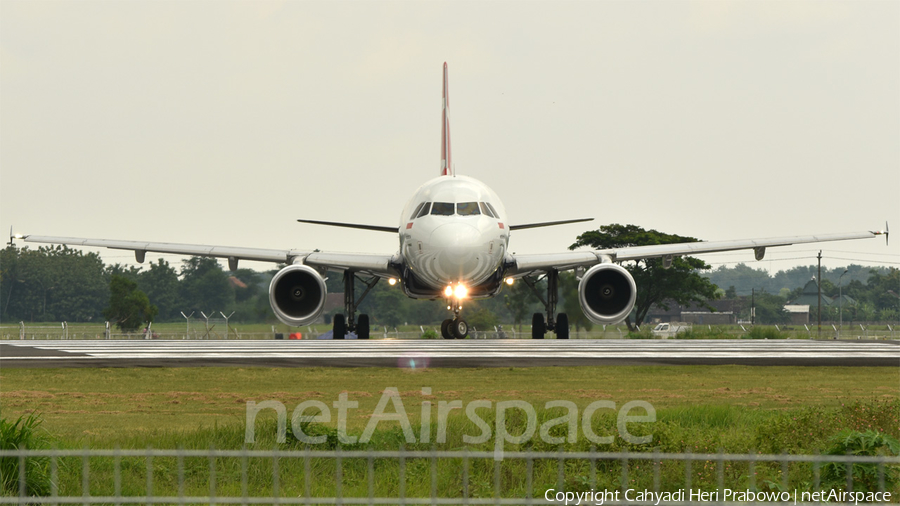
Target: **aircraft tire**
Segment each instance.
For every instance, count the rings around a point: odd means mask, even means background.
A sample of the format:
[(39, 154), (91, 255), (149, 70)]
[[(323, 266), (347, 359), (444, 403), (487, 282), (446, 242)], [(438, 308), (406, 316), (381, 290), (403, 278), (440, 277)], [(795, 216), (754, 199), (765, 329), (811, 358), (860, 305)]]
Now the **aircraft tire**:
[(452, 321), (451, 319), (445, 319), (441, 324), (441, 334), (444, 339), (453, 339), (454, 337), (450, 332), (449, 327)]
[(366, 314), (361, 314), (358, 319), (357, 328), (357, 339), (369, 339), (370, 335), (370, 331), (369, 316)]
[(566, 313), (561, 313), (557, 315), (555, 334), (557, 339), (569, 339), (569, 327), (568, 318)]
[(468, 325), (466, 321), (461, 318), (451, 320), (451, 324), (449, 326), (450, 332), (454, 338), (459, 339), (465, 339), (468, 335)]
[(534, 313), (532, 320), (532, 339), (544, 339), (546, 331), (546, 327), (543, 313)]
[(346, 327), (345, 318), (343, 314), (338, 314), (333, 316), (333, 339), (345, 339)]

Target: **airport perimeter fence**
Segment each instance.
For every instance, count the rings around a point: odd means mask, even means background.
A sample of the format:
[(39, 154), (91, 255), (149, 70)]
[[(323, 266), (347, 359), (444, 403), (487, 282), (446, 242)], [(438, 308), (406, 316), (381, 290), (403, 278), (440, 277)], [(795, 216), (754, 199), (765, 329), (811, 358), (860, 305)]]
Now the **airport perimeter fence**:
[[(898, 503), (900, 456), (870, 456), (658, 453), (531, 451), (506, 451), (499, 460), (493, 451), (405, 451), (401, 445), (399, 451), (286, 450), (95, 450), (0, 450), (0, 461), (6, 474), (0, 504), (366, 504), (471, 504), (475, 505), (568, 504), (638, 505), (781, 504), (817, 504)], [(35, 479), (37, 469), (45, 473)]]
[[(155, 339), (170, 340), (281, 339), (291, 339), (290, 333), (272, 331), (242, 331), (239, 326), (214, 325), (208, 329), (201, 325), (183, 331), (155, 330), (144, 332), (123, 333), (100, 325), (74, 325), (70, 327), (64, 322), (53, 325), (42, 324), (32, 325), (21, 322), (17, 325), (0, 325), (0, 340), (64, 340), (69, 339), (96, 340), (105, 339), (128, 340)], [(830, 325), (823, 325), (821, 335), (812, 324), (804, 327), (756, 326), (775, 330), (784, 334), (785, 338), (802, 339), (889, 340), (900, 340), (900, 325), (864, 325), (847, 325), (840, 330)], [(570, 339), (622, 339), (628, 337), (628, 329), (623, 325), (609, 325), (588, 331), (571, 329)], [(470, 328), (470, 339), (531, 339), (530, 328), (520, 332), (513, 326), (484, 330)], [(426, 331), (433, 331), (435, 335), (440, 336), (440, 328), (421, 325), (416, 331), (402, 331), (377, 327), (372, 330), (370, 339), (420, 339)], [(723, 327), (718, 336), (736, 339), (746, 336), (752, 325)], [(313, 339), (328, 338), (328, 334), (310, 326), (302, 329), (302, 339)], [(695, 325), (694, 330), (715, 330), (717, 326)], [(553, 333), (548, 333), (547, 338), (553, 338)]]

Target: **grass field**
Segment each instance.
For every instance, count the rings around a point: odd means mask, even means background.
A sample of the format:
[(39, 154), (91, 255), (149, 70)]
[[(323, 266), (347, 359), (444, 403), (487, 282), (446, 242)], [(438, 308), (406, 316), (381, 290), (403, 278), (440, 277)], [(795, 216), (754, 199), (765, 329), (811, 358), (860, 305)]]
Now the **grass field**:
[[(343, 391), (360, 406), (349, 414), (347, 433), (360, 435), (386, 387), (396, 387), (418, 437), (421, 402), (490, 400), (523, 400), (537, 407), (538, 426), (566, 412), (542, 409), (547, 400), (566, 400), (577, 404), (580, 413), (591, 401), (610, 400), (618, 407), (632, 400), (648, 401), (656, 410), (657, 422), (628, 427), (633, 435), (652, 435), (651, 444), (633, 445), (619, 437), (599, 451), (717, 452), (812, 453), (827, 451), (842, 430), (873, 431), (900, 438), (900, 368), (780, 367), (715, 366), (646, 367), (610, 367), (455, 369), (221, 368), (67, 369), (7, 369), (0, 371), (0, 415), (8, 421), (33, 411), (42, 418), (38, 445), (68, 448), (196, 448), (240, 449), (244, 444), (246, 401), (278, 400), (289, 412), (303, 400), (318, 400), (330, 406)], [(123, 495), (145, 494), (150, 471), (155, 494), (174, 495), (178, 489), (176, 467), (184, 465), (186, 495), (203, 495), (209, 491), (210, 460), (190, 457), (180, 464), (173, 458), (155, 458), (151, 469), (143, 457), (122, 458), (121, 478)], [(308, 479), (313, 496), (335, 496), (335, 462), (316, 459), (308, 469), (302, 459), (279, 462), (278, 493), (288, 498), (303, 494)], [(220, 458), (214, 463), (219, 496), (240, 495), (241, 467), (249, 466), (248, 494), (265, 496), (273, 492), (273, 465), (270, 459)], [(82, 495), (86, 483), (92, 495), (111, 494), (115, 467), (111, 457), (91, 457), (89, 479), (82, 472), (85, 462), (77, 457), (59, 459), (59, 494)], [(494, 450), (494, 441), (472, 445), (465, 443), (462, 435), (477, 435), (480, 429), (458, 409), (448, 419), (447, 441), (437, 449)], [(288, 442), (276, 445), (274, 411), (259, 414), (254, 449), (302, 449), (288, 426)], [(396, 450), (405, 439), (398, 422), (381, 422), (368, 445), (344, 445), (346, 449)], [(492, 460), (472, 461), (468, 493), (472, 497), (492, 497), (495, 476)], [(366, 496), (366, 459), (354, 459), (343, 463), (343, 496)], [(397, 497), (400, 470), (395, 460), (375, 461), (376, 496)], [(429, 496), (431, 470), (426, 460), (410, 461), (406, 471), (406, 496)], [(444, 461), (437, 467), (438, 491), (443, 497), (462, 497), (460, 462)], [(506, 498), (525, 494), (524, 461), (502, 462), (500, 478)], [(534, 491), (557, 487), (557, 462), (541, 461), (534, 463)], [(775, 491), (783, 476), (779, 463), (757, 465), (754, 478), (757, 488)], [(660, 467), (661, 490), (676, 490), (684, 485), (684, 464), (669, 461)], [(635, 460), (628, 465), (629, 486), (652, 488), (654, 479), (647, 462)], [(585, 461), (566, 463), (566, 489), (584, 489), (590, 472)], [(617, 489), (621, 472), (620, 462), (600, 462), (597, 489)], [(695, 462), (692, 486), (716, 489), (715, 463)], [(597, 436), (616, 435), (615, 412), (606, 409), (591, 420)], [(313, 449), (333, 449), (338, 441), (333, 423), (308, 425), (306, 434), (327, 436), (327, 442)], [(726, 485), (735, 488), (751, 486), (745, 465), (725, 469)], [(811, 488), (812, 467), (798, 464), (789, 468), (790, 483)], [(506, 444), (506, 450), (556, 451), (557, 447), (536, 437), (521, 445)], [(524, 416), (510, 416), (505, 423), (510, 435), (524, 432)], [(574, 442), (564, 444), (566, 451), (587, 451), (591, 444), (580, 432)], [(898, 470), (889, 469), (888, 488), (899, 491)], [(493, 410), (481, 415), (489, 427), (496, 427)], [(431, 444), (414, 442), (407, 449), (430, 450)], [(566, 436), (565, 424), (552, 428), (554, 436)], [(46, 471), (47, 461), (33, 464)], [(431, 395), (423, 394), (422, 387), (431, 387)], [(430, 432), (435, 435), (433, 414)]]
[[(708, 406), (726, 406), (750, 412), (809, 407), (836, 407), (858, 401), (895, 400), (900, 396), (900, 368), (778, 367), (716, 366), (639, 367), (600, 367), (440, 369), (240, 368), (49, 369), (6, 369), (0, 372), (0, 405), (6, 418), (29, 412), (41, 413), (46, 430), (68, 441), (76, 441), (108, 447), (138, 440), (152, 441), (152, 434), (164, 431), (189, 431), (218, 425), (243, 424), (247, 401), (279, 400), (290, 410), (304, 400), (315, 399), (330, 405), (344, 391), (360, 405), (348, 422), (350, 429), (361, 430), (386, 387), (398, 388), (413, 424), (419, 416), (421, 402), (491, 400), (524, 400), (538, 406), (555, 399), (572, 401), (581, 408), (596, 400), (611, 400), (620, 405), (635, 399), (649, 402), (658, 410)], [(422, 395), (423, 386), (432, 388), (431, 396)]]

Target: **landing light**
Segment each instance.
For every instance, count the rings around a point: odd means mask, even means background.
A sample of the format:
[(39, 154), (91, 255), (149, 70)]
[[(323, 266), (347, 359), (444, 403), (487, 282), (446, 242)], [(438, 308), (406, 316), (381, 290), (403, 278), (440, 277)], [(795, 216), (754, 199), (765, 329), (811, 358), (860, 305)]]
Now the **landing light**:
[(452, 286), (448, 285), (445, 289), (444, 291), (444, 295), (447, 297), (451, 297), (453, 294), (453, 290)]
[(462, 299), (466, 297), (468, 292), (466, 287), (464, 285), (460, 284), (455, 288), (455, 297), (458, 299)]
[(394, 278), (389, 278), (388, 281), (388, 283), (390, 286), (394, 286), (397, 282), (398, 281)]
[(510, 277), (509, 277), (505, 279), (506, 284), (511, 286), (512, 285), (514, 284), (514, 278)]

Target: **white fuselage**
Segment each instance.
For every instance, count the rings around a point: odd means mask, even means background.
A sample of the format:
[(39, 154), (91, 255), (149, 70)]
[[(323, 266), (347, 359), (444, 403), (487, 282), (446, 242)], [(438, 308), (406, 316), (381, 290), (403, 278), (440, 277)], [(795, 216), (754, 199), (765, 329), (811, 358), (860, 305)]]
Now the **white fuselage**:
[(420, 282), (436, 290), (443, 290), (446, 286), (462, 284), (470, 288), (484, 283), (501, 269), (508, 249), (509, 229), (505, 209), (495, 192), (478, 180), (464, 176), (440, 176), (425, 183), (419, 188), (403, 210), (400, 223), (400, 253), (406, 265)]

